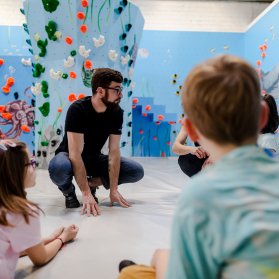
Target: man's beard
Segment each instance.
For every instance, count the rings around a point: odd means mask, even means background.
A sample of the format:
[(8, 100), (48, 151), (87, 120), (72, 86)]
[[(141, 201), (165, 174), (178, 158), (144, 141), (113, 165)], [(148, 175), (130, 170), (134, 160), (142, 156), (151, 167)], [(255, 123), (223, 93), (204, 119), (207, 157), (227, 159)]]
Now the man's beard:
[(119, 105), (120, 101), (120, 99), (115, 100), (118, 101), (119, 101), (119, 102), (114, 102), (108, 101), (108, 94), (107, 94), (102, 98), (101, 99), (103, 103), (108, 109), (116, 111), (120, 110), (120, 106)]

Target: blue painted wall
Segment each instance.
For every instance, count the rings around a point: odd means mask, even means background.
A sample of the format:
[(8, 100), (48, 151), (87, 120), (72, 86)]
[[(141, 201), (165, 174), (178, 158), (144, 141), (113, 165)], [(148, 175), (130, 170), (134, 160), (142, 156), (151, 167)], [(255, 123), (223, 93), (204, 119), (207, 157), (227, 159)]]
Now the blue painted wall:
[[(279, 104), (279, 20), (278, 22), (279, 14), (279, 3), (273, 5), (273, 7), (248, 30), (245, 35), (244, 47), (246, 59), (255, 66), (259, 70), (262, 83), (262, 89), (266, 92), (273, 95), (277, 101), (277, 104)], [(259, 49), (262, 45), (266, 44), (267, 48), (264, 52), (266, 56), (263, 59), (262, 55), (263, 51)], [(258, 60), (260, 62), (260, 66), (256, 65)]]
[[(188, 72), (197, 64), (210, 57), (223, 53), (233, 54), (244, 58), (244, 34), (240, 33), (219, 33), (197, 32), (150, 31), (144, 31), (137, 60), (137, 66), (135, 70), (135, 80), (136, 84), (134, 97), (153, 97), (152, 98), (153, 105), (150, 104), (152, 108), (160, 105), (164, 106), (163, 116), (167, 117), (169, 113), (175, 113), (177, 117), (172, 117), (171, 121), (177, 124), (168, 124), (169, 121), (161, 121), (165, 128), (159, 128), (155, 122), (159, 119), (147, 118), (138, 112), (140, 111), (144, 113), (148, 113), (141, 108), (134, 109), (133, 118), (133, 156), (167, 156), (174, 155), (171, 151), (171, 146), (181, 126), (180, 122), (183, 117), (180, 98), (180, 88)], [(136, 105), (145, 107), (147, 103), (141, 98)], [(152, 114), (153, 110), (147, 112)], [(155, 135), (156, 141), (153, 140)]]

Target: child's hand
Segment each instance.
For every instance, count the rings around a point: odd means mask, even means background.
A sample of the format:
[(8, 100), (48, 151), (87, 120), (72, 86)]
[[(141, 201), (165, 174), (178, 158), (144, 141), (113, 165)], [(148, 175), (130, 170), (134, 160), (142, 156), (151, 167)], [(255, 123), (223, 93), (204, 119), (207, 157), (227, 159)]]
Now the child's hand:
[(194, 147), (194, 151), (192, 152), (191, 153), (196, 156), (200, 159), (206, 158), (208, 155), (208, 153), (200, 146), (196, 147)]
[(59, 236), (63, 241), (65, 243), (74, 239), (76, 236), (78, 232), (79, 228), (73, 224), (65, 228), (64, 229), (63, 231)]
[(64, 227), (60, 227), (58, 228), (51, 234), (47, 237), (43, 239), (43, 242), (45, 245), (51, 242), (61, 235), (61, 234), (65, 228)]

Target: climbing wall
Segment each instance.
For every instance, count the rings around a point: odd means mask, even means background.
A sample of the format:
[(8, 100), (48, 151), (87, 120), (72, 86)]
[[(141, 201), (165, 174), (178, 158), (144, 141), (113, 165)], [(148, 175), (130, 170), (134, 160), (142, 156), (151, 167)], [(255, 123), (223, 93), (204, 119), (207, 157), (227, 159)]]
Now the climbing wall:
[(18, 139), (24, 141), (28, 146), (31, 153), (34, 153), (34, 134), (35, 100), (30, 90), (33, 82), (31, 67), (31, 55), (28, 51), (26, 40), (26, 35), (18, 28), (3, 26), (0, 29), (0, 36), (1, 40), (0, 45), (0, 138), (3, 139), (7, 138), (14, 139)]
[(33, 59), (32, 70), (35, 81), (31, 89), (36, 98), (36, 149), (40, 168), (46, 168), (56, 149), (62, 139), (65, 116), (70, 103), (87, 95), (91, 95), (91, 85), (92, 69), (100, 67), (109, 67), (120, 71), (123, 75), (124, 96), (121, 105), (125, 112), (121, 150), (122, 155), (131, 155), (131, 128), (128, 124), (131, 120), (131, 114), (133, 87), (133, 75), (137, 52), (144, 22), (142, 15), (136, 6), (125, 0), (120, 1), (100, 0), (70, 0), (66, 1), (50, 0), (25, 0), (22, 12), (26, 17), (27, 23), (23, 25), (25, 30), (30, 36), (29, 44)]

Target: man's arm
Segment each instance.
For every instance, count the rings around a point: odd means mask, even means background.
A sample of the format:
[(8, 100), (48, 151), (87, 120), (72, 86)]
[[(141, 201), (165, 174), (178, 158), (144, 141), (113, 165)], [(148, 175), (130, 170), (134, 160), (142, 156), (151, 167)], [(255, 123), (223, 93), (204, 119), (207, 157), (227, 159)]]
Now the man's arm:
[(122, 196), (118, 191), (118, 182), (120, 167), (120, 135), (115, 135), (111, 134), (109, 138), (109, 147), (108, 164), (108, 168), (110, 184), (110, 196), (111, 204), (112, 206), (114, 202), (118, 202), (122, 207), (129, 207), (130, 205)]
[(69, 154), (69, 158), (72, 164), (74, 173), (75, 179), (82, 193), (83, 205), (82, 214), (87, 214), (89, 217), (91, 213), (95, 216), (100, 215), (100, 211), (99, 207), (91, 193), (90, 189), (88, 184), (86, 171), (81, 155), (83, 150), (84, 144), (84, 135), (80, 133), (67, 132), (68, 142)]

